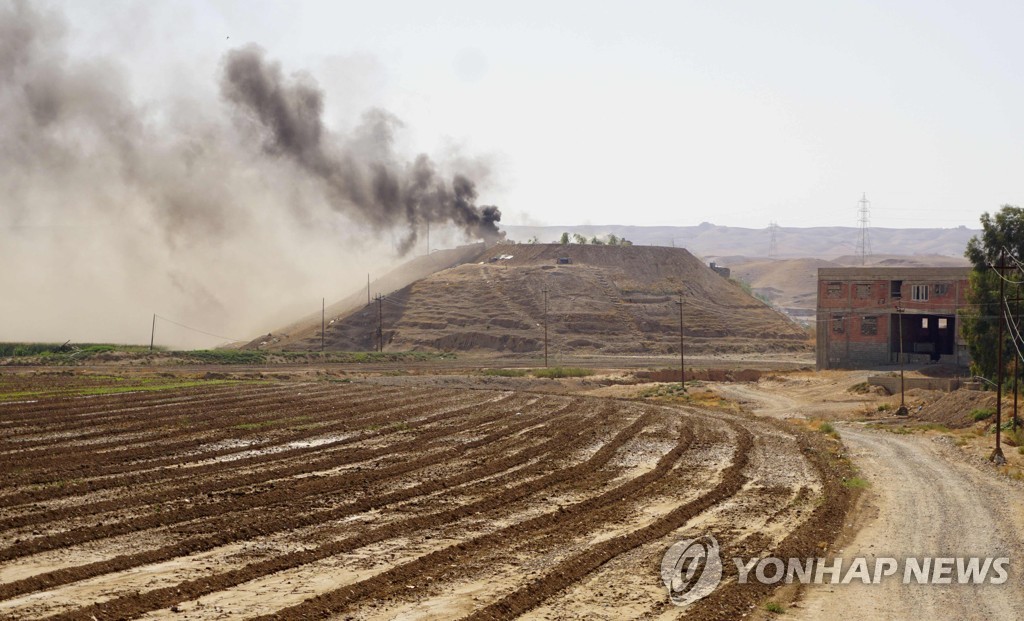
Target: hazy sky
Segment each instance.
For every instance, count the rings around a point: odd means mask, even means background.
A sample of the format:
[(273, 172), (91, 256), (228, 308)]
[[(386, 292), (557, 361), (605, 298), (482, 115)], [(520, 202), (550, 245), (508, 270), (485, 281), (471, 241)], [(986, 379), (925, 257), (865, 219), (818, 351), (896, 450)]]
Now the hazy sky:
[(1024, 204), (1019, 176), (1024, 167), (1024, 116), (1017, 110), (1024, 99), (1023, 3), (1017, 2), (548, 2), (209, 2), (124, 2), (76, 0), (59, 5), (69, 17), (74, 54), (111, 56), (127, 70), (132, 91), (141, 103), (191, 89), (216, 99), (216, 78), (224, 52), (247, 42), (258, 43), (288, 71), (307, 71), (326, 92), (327, 122), (344, 131), (366, 107), (385, 107), (404, 121), (399, 149), (440, 154), (454, 150), (485, 159), (494, 172), (480, 199), (501, 206), (507, 223), (567, 224), (580, 223), (765, 226), (855, 225), (862, 191), (871, 201), (874, 227), (977, 226), (978, 215), (1006, 203)]

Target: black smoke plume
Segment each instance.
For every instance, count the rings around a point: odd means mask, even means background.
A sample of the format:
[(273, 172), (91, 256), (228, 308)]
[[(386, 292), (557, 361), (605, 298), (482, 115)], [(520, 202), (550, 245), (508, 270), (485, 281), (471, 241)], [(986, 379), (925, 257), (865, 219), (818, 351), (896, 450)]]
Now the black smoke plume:
[[(394, 251), (410, 252), (421, 227), (438, 225), (438, 238), (460, 230), (472, 239), (499, 237), (497, 208), (477, 206), (475, 185), (467, 174), (442, 181), (440, 170), (467, 171), (455, 163), (434, 163), (424, 155), (404, 162), (393, 145), (401, 121), (383, 110), (370, 110), (356, 129), (341, 136), (323, 124), (324, 94), (309, 76), (286, 76), (255, 47), (230, 51), (208, 77), (183, 76), (188, 58), (165, 58), (180, 83), (162, 85), (160, 72), (152, 72), (137, 90), (122, 60), (77, 51), (68, 41), (72, 26), (59, 11), (29, 0), (0, 0), (0, 293), (0, 340), (107, 340), (148, 343), (152, 312), (213, 332), (243, 339), (283, 324), (326, 296), (341, 296), (364, 284), (367, 270), (378, 274), (395, 260)], [(197, 346), (215, 343), (167, 337), (166, 344)], [(208, 79), (222, 90), (209, 96), (194, 80)], [(146, 84), (170, 93), (147, 98)], [(156, 22), (131, 26), (163, 28)]]
[(392, 150), (394, 128), (399, 122), (391, 115), (378, 109), (367, 113), (357, 135), (372, 137), (373, 150), (368, 153), (327, 130), (322, 123), (324, 94), (308, 76), (298, 75), (286, 80), (279, 63), (267, 60), (261, 48), (251, 45), (230, 51), (226, 56), (221, 84), (222, 96), (253, 122), (262, 135), (264, 148), (270, 154), (290, 159), (322, 182), (329, 194), (331, 206), (341, 211), (353, 212), (377, 229), (399, 227), (409, 229), (409, 235), (402, 243), (403, 250), (411, 247), (421, 226), (432, 223), (451, 223), (461, 228), (468, 236), (492, 241), (503, 236), (497, 227), (501, 214), (497, 207), (476, 205), (477, 194), (474, 182), (465, 176), (456, 174), (449, 185), (440, 178), (430, 158), (421, 154), (411, 163), (402, 163)]

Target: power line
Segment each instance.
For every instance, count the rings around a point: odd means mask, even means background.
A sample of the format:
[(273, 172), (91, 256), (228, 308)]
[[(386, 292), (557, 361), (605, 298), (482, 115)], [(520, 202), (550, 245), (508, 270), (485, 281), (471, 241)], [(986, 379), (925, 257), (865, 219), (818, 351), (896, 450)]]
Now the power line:
[(1010, 320), (1012, 316), (1012, 310), (1010, 309), (1008, 300), (1003, 297), (1003, 303), (1007, 313), (1005, 320), (1011, 334), (1013, 344), (1016, 351), (1021, 360), (1024, 360), (1024, 353), (1022, 353), (1018, 345), (1018, 341), (1021, 337), (1020, 327)]
[[(233, 342), (243, 341), (246, 339), (241, 339), (229, 337), (212, 333), (195, 328), (156, 314), (154, 314), (154, 318), (158, 318), (162, 320), (182, 328), (205, 335)], [(154, 322), (154, 334), (155, 332), (155, 320)]]

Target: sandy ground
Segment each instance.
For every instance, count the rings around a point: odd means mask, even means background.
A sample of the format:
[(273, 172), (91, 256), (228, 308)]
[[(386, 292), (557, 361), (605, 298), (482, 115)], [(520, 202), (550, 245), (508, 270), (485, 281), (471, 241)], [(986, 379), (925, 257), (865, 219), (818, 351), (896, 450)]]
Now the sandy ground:
[[(1019, 531), (1024, 515), (1020, 484), (998, 475), (996, 469), (969, 459), (941, 435), (899, 434), (867, 428), (863, 423), (841, 422), (836, 425), (861, 476), (870, 483), (847, 527), (846, 544), (836, 555), (848, 559), (863, 556), (872, 564), (875, 557), (1010, 557), (1009, 580), (1002, 585), (905, 585), (898, 579), (875, 585), (810, 585), (799, 600), (787, 612), (787, 618), (806, 620), (850, 618), (879, 619), (1024, 619), (1024, 573), (1024, 539)], [(855, 374), (809, 375), (780, 381), (714, 386), (721, 394), (744, 401), (756, 414), (779, 418), (854, 418), (863, 413), (872, 397), (852, 395), (844, 389), (862, 379)]]

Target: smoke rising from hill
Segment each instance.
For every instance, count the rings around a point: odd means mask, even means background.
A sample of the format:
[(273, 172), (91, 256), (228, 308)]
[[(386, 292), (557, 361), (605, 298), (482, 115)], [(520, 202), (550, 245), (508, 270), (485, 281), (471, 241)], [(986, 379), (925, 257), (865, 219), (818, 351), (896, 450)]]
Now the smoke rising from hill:
[[(4, 295), (0, 297), (0, 340), (77, 339), (141, 341), (148, 333), (149, 313), (157, 312), (220, 334), (246, 338), (296, 312), (283, 299), (311, 308), (321, 297), (343, 294), (387, 263), (373, 258), (411, 252), (422, 226), (453, 227), (469, 240), (499, 238), (497, 207), (477, 207), (475, 182), (453, 162), (436, 163), (423, 154), (407, 162), (392, 146), (401, 121), (383, 110), (371, 110), (350, 135), (331, 130), (322, 120), (325, 95), (309, 75), (288, 75), (254, 45), (229, 51), (211, 80), (219, 81), (220, 97), (213, 101), (186, 94), (164, 102), (136, 101), (120, 67), (110, 59), (74, 57), (68, 50), (66, 19), (27, 2), (0, 2), (0, 258)], [(210, 343), (174, 338), (174, 345)], [(454, 170), (448, 183), (438, 170)]]
[(399, 122), (394, 116), (378, 109), (365, 115), (361, 134), (373, 137), (374, 154), (359, 153), (352, 145), (347, 145), (322, 125), (323, 93), (307, 76), (285, 80), (280, 64), (266, 60), (264, 51), (255, 45), (229, 51), (226, 57), (221, 85), (222, 96), (255, 121), (264, 134), (264, 147), (268, 153), (289, 158), (310, 174), (323, 181), (330, 195), (332, 207), (344, 210), (353, 209), (366, 221), (378, 228), (404, 224), (411, 225), (409, 237), (401, 244), (405, 250), (412, 246), (420, 223), (452, 223), (462, 228), (468, 236), (493, 240), (501, 237), (496, 225), (501, 213), (495, 206), (479, 208), (474, 204), (477, 195), (473, 181), (462, 175), (455, 176), (450, 189), (440, 180), (430, 159), (420, 154), (411, 166), (401, 164), (391, 149), (394, 131)]

